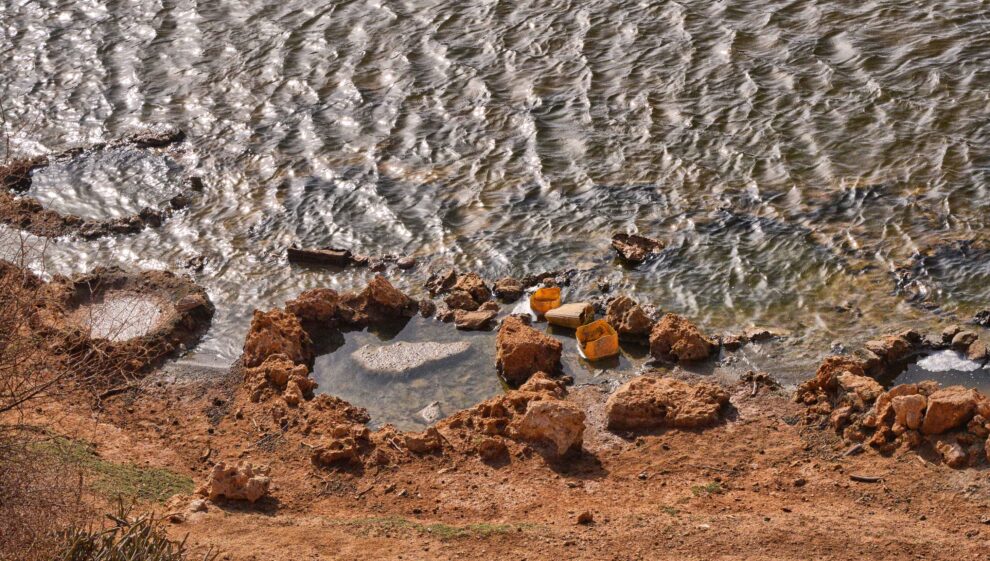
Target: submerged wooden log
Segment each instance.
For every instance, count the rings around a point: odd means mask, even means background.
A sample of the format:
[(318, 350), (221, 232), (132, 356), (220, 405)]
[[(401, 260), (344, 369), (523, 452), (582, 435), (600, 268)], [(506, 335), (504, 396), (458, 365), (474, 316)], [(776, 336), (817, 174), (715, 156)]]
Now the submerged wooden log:
[(300, 248), (296, 246), (292, 246), (287, 249), (289, 262), (305, 263), (345, 267), (354, 263), (353, 254), (348, 250), (332, 248), (308, 249)]

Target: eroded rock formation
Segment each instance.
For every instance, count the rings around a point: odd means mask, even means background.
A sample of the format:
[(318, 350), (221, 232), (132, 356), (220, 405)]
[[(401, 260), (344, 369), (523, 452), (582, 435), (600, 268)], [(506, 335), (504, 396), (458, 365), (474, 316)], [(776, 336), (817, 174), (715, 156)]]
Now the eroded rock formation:
[(608, 426), (614, 429), (631, 430), (667, 427), (685, 429), (692, 429), (710, 426), (718, 422), (722, 412), (729, 401), (729, 394), (719, 386), (707, 383), (690, 384), (679, 380), (652, 376), (641, 376), (627, 382), (614, 392), (606, 403), (606, 414)]
[(653, 327), (649, 337), (651, 354), (655, 357), (668, 360), (672, 359), (679, 362), (690, 362), (704, 360), (711, 356), (717, 349), (716, 344), (702, 333), (693, 323), (681, 316), (668, 313)]
[(496, 339), (497, 355), (496, 359), (498, 372), (509, 382), (516, 385), (521, 384), (536, 372), (559, 372), (562, 349), (562, 344), (557, 340), (542, 333), (531, 327), (519, 316), (508, 316), (502, 322)]

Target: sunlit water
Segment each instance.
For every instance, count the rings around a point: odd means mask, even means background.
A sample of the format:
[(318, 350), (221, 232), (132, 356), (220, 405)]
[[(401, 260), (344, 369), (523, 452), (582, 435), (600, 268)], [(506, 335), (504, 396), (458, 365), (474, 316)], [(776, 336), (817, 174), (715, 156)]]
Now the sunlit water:
[[(167, 123), (188, 132), (187, 148), (168, 156), (205, 180), (205, 191), (160, 229), (88, 242), (59, 239), (33, 265), (52, 272), (84, 271), (102, 264), (185, 270), (207, 287), (218, 313), (196, 360), (232, 361), (238, 354), (252, 309), (277, 306), (307, 287), (359, 287), (371, 273), (362, 269), (335, 273), (288, 265), (283, 249), (290, 244), (346, 246), (358, 252), (414, 254), (422, 264), (392, 280), (417, 296), (430, 267), (450, 264), (491, 277), (576, 267), (585, 270), (568, 297), (591, 296), (598, 278), (608, 278), (615, 290), (692, 317), (711, 332), (733, 331), (751, 324), (785, 327), (795, 334), (764, 366), (790, 383), (808, 376), (835, 340), (850, 347), (896, 327), (934, 328), (970, 317), (990, 301), (990, 270), (986, 263), (990, 134), (990, 13), (982, 2), (705, 2), (307, 2), (26, 2), (0, 0), (0, 86), (14, 155), (34, 155), (116, 138), (150, 123)], [(912, 253), (957, 240), (972, 240), (980, 250), (921, 263), (926, 299), (912, 302), (895, 290), (894, 268), (909, 266)], [(632, 271), (616, 264), (607, 241), (615, 231), (639, 231), (669, 244), (659, 259)], [(93, 213), (88, 163), (46, 185), (50, 202)], [(160, 168), (128, 164), (124, 177), (142, 177), (152, 194), (170, 181)], [(112, 215), (134, 206), (131, 186), (120, 201), (95, 205)], [(199, 255), (206, 261), (202, 271), (182, 268)]]

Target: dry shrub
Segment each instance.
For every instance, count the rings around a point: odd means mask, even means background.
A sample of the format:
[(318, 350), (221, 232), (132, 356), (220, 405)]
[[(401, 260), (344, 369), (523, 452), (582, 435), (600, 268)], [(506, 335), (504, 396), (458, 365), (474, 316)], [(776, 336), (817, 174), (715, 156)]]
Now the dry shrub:
[(0, 560), (15, 559), (21, 560), (48, 559), (57, 542), (55, 532), (66, 525), (77, 523), (85, 515), (82, 501), (81, 474), (56, 456), (46, 453), (41, 445), (49, 438), (43, 428), (27, 424), (26, 414), (49, 397), (62, 378), (45, 349), (43, 339), (36, 334), (32, 324), (36, 317), (35, 304), (43, 285), (39, 279), (14, 263), (0, 262)]
[[(61, 549), (52, 559), (56, 561), (191, 561), (192, 558), (185, 548), (185, 543), (169, 540), (162, 520), (147, 514), (131, 518), (121, 503), (118, 509), (118, 514), (107, 514), (108, 524), (83, 528), (75, 527), (63, 533)], [(205, 561), (212, 561), (217, 555), (211, 549), (200, 558)]]

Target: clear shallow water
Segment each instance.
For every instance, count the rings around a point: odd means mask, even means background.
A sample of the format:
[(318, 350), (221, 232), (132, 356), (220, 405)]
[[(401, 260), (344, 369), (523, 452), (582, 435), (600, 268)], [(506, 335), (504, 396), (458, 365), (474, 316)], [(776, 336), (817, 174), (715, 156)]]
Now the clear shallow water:
[(182, 166), (170, 157), (132, 148), (113, 148), (93, 152), (84, 157), (58, 160), (32, 174), (32, 185), (26, 194), (37, 199), (47, 208), (96, 220), (111, 219), (135, 215), (145, 208), (159, 209), (167, 207), (168, 200), (186, 190)]
[[(988, 248), (990, 141), (990, 14), (982, 3), (959, 0), (939, 3), (730, 1), (716, 3), (568, 2), (241, 2), (139, 1), (128, 3), (0, 1), (0, 91), (9, 121), (13, 155), (33, 155), (116, 138), (148, 123), (168, 123), (189, 133), (189, 170), (204, 177), (205, 192), (161, 229), (89, 242), (57, 240), (32, 260), (34, 268), (55, 272), (85, 271), (101, 264), (185, 270), (206, 286), (218, 308), (213, 328), (195, 360), (230, 361), (238, 355), (252, 309), (276, 306), (308, 287), (360, 287), (371, 273), (359, 270), (334, 273), (290, 266), (283, 253), (288, 244), (345, 246), (360, 252), (413, 254), (424, 264), (392, 280), (417, 295), (431, 265), (454, 265), (492, 278), (573, 267), (586, 270), (572, 297), (590, 296), (597, 277), (664, 310), (688, 314), (714, 333), (756, 324), (789, 328), (796, 336), (767, 367), (788, 382), (807, 376), (836, 339), (850, 346), (899, 327), (934, 328), (967, 317), (990, 301), (990, 273), (981, 252), (922, 272), (932, 287), (928, 310), (895, 293), (892, 271), (920, 249), (962, 238)], [(660, 259), (634, 271), (615, 264), (607, 241), (614, 231), (640, 231), (670, 244)], [(83, 165), (61, 200), (81, 213), (125, 207), (129, 198), (91, 205)], [(161, 186), (161, 174), (146, 168), (131, 185)], [(190, 258), (204, 257), (203, 270), (184, 269)]]

